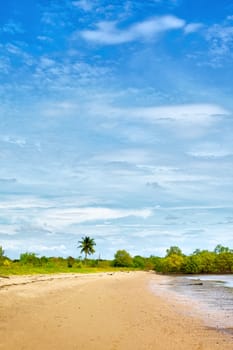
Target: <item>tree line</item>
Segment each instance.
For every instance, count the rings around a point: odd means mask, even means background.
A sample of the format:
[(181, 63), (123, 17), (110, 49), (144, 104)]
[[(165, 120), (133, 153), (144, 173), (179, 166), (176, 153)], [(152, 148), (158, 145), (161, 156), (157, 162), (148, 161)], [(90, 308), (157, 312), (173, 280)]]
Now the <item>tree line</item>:
[(171, 274), (169, 273), (182, 274), (222, 273), (233, 273), (233, 249), (218, 244), (213, 251), (196, 249), (191, 255), (185, 255), (178, 246), (172, 246), (166, 250), (166, 255), (162, 257), (155, 256), (145, 257), (138, 255), (132, 256), (125, 249), (117, 250), (112, 260), (100, 259), (91, 259), (89, 256), (95, 252), (94, 248), (96, 244), (94, 239), (85, 235), (78, 243), (77, 249), (80, 249), (80, 253), (85, 255), (83, 260), (80, 255), (78, 259), (71, 256), (66, 258), (60, 257), (45, 257), (47, 256), (38, 257), (35, 253), (27, 252), (21, 254), (18, 260), (12, 260), (6, 256), (2, 247), (0, 245), (0, 268), (4, 268), (4, 270), (13, 266), (24, 267), (43, 267), (50, 271), (72, 269), (80, 269), (84, 267), (108, 269), (106, 268), (124, 268), (146, 270), (153, 270), (158, 273)]

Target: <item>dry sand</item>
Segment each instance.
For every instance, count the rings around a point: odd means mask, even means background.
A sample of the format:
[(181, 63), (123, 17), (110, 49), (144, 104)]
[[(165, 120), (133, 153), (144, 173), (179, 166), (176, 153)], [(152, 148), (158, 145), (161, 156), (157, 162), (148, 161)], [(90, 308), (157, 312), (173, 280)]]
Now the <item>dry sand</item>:
[(165, 298), (154, 295), (149, 287), (151, 279), (158, 281), (164, 277), (151, 273), (141, 272), (119, 273), (121, 272), (92, 275), (77, 275), (79, 274), (45, 276), (0, 278), (0, 349), (15, 350), (66, 350), (148, 350), (152, 349), (161, 350), (191, 350), (195, 349), (212, 350), (233, 350), (233, 337), (208, 328), (199, 320), (179, 312), (180, 305), (174, 306), (174, 301), (168, 303)]

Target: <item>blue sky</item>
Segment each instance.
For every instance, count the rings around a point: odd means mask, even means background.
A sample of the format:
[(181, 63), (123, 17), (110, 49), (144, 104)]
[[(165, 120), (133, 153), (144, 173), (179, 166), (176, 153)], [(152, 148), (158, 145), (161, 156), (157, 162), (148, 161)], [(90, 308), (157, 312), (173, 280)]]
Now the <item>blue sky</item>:
[(84, 234), (96, 239), (96, 257), (112, 258), (116, 250), (124, 248), (134, 255), (163, 255), (169, 246), (178, 245), (187, 255), (197, 248), (212, 249), (219, 243), (233, 247), (233, 140), (232, 136), (233, 44), (233, 1), (187, 0), (128, 0), (123, 1), (89, 0), (20, 0), (0, 1), (0, 183), (0, 242), (9, 257), (18, 257), (21, 252), (32, 251), (42, 255), (78, 256), (77, 242)]

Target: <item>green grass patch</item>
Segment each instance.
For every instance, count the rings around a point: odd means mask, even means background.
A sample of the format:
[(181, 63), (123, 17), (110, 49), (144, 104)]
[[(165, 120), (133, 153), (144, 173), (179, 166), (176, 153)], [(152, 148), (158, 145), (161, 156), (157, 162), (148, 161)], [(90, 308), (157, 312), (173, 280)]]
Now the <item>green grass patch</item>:
[(136, 270), (132, 268), (108, 267), (90, 267), (86, 266), (76, 267), (72, 267), (72, 268), (64, 266), (34, 266), (14, 264), (14, 263), (10, 266), (0, 266), (0, 276), (21, 275), (45, 274), (66, 273), (84, 273), (82, 274), (91, 273), (110, 272), (123, 271), (127, 271)]

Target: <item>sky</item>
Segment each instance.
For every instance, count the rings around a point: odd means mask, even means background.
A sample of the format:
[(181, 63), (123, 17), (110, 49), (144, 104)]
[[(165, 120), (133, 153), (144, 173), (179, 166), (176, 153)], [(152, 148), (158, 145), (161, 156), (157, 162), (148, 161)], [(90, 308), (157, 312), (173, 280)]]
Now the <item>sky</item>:
[(198, 248), (213, 250), (218, 243), (233, 248), (233, 99), (233, 4), (231, 0), (76, 0), (0, 0), (0, 243), (9, 257), (16, 258), (23, 252), (34, 252), (41, 256), (79, 256), (78, 241), (86, 235), (96, 239), (96, 257), (112, 259), (117, 249), (125, 249), (132, 255), (148, 256), (153, 255), (163, 256), (170, 246), (179, 246), (186, 255)]

